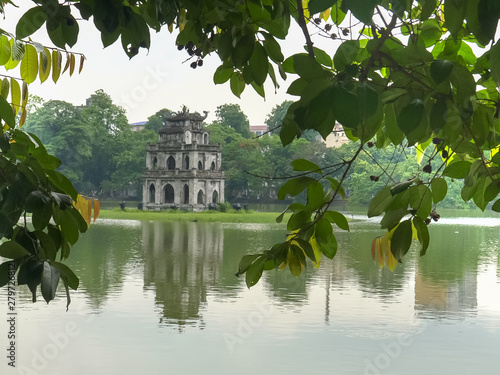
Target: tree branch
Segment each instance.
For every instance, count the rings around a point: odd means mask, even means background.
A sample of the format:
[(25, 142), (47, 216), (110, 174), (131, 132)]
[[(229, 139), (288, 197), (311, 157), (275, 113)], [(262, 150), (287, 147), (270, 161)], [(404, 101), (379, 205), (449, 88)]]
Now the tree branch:
[(306, 40), (306, 46), (309, 56), (313, 58), (315, 57), (313, 47), (313, 43), (308, 32), (308, 31), (305, 19), (304, 12), (302, 4), (302, 0), (296, 0), (298, 15), (298, 23), (303, 33)]

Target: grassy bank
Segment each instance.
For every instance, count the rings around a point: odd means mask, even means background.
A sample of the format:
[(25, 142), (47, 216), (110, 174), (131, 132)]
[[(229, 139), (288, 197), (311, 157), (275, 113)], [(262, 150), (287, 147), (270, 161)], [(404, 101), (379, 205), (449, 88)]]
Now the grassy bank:
[[(187, 221), (210, 222), (245, 223), (276, 223), (276, 218), (280, 213), (244, 211), (216, 212), (212, 211), (196, 212), (161, 211), (162, 212), (148, 211), (142, 211), (135, 209), (127, 209), (124, 211), (117, 209), (112, 210), (102, 210), (98, 218), (126, 220), (157, 221), (171, 222), (174, 221)], [(283, 220), (286, 224), (287, 217)]]

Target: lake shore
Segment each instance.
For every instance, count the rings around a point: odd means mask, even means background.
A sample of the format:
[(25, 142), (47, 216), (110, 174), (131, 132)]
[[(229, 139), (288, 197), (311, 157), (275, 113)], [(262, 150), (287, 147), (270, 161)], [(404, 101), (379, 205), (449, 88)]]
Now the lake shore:
[[(116, 210), (101, 210), (99, 214), (99, 218), (106, 219), (129, 220), (152, 221), (174, 222), (175, 221), (221, 222), (230, 223), (263, 223), (270, 224), (275, 223), (279, 213), (273, 212), (236, 211), (224, 212), (211, 211), (195, 212), (163, 211), (145, 211), (134, 209)], [(289, 215), (285, 215), (283, 222), (286, 223)]]

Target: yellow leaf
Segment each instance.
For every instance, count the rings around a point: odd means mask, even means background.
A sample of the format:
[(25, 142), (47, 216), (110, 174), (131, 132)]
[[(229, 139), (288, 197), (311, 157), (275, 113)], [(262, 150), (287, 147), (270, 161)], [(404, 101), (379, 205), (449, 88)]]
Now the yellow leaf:
[(299, 277), (302, 271), (303, 267), (303, 266), (298, 257), (291, 248), (289, 248), (287, 256), (287, 263), (289, 267), (290, 271), (294, 276)]
[(377, 238), (375, 238), (372, 240), (371, 249), (372, 259), (375, 260), (376, 251), (377, 245)]
[(51, 67), (51, 55), (50, 51), (46, 48), (41, 52), (40, 53), (39, 76), (41, 83), (42, 83), (47, 80), (50, 75)]
[(316, 269), (319, 269), (320, 266), (322, 253), (321, 252), (320, 246), (317, 241), (315, 237), (316, 236), (312, 236), (309, 241), (310, 244), (313, 250), (315, 257), (316, 261), (312, 263)]
[(84, 54), (83, 56), (82, 54), (80, 60), (79, 75), (82, 72), (84, 64), (85, 58)]
[(70, 59), (70, 76), (72, 76), (74, 72), (75, 66), (75, 58), (74, 54), (71, 54)]
[(52, 53), (52, 78), (55, 84), (56, 83), (57, 83), (61, 73), (62, 57), (62, 55), (60, 51), (54, 50)]
[(5, 99), (7, 99), (8, 96), (10, 91), (10, 87), (9, 80), (6, 78), (5, 77), (2, 81), (1, 86), (1, 96)]
[(70, 55), (68, 52), (66, 55), (66, 62), (64, 68), (62, 72), (62, 74), (64, 74), (70, 66)]
[(38, 54), (35, 47), (29, 44), (25, 46), (25, 52), (22, 60), (20, 69), (21, 77), (25, 82), (29, 84), (35, 81), (38, 74)]
[(388, 241), (388, 246), (389, 250), (387, 254), (387, 265), (389, 269), (390, 269), (392, 273), (396, 267), (398, 263), (397, 261), (390, 250), (390, 241)]
[(90, 224), (90, 217), (89, 206), (87, 201), (83, 196), (79, 195), (78, 194), (77, 201), (75, 207), (79, 210), (82, 216), (86, 222), (88, 227)]
[(92, 215), (92, 203), (91, 199), (88, 199), (87, 202), (87, 217), (85, 219), (87, 223), (88, 226), (90, 226)]
[(23, 80), (22, 91), (22, 101), (21, 106), (24, 110), (25, 109), (27, 104), (28, 98), (28, 86), (26, 82), (24, 81)]
[(384, 266), (384, 261), (382, 252), (382, 248), (381, 244), (382, 240), (379, 236), (379, 238), (377, 238), (376, 248), (377, 247), (378, 260), (380, 268), (383, 268)]
[(416, 148), (416, 160), (419, 165), (420, 165), (424, 156), (424, 151), (422, 149), (420, 143)]
[(21, 128), (24, 124), (26, 120), (27, 115), (27, 111), (26, 108), (23, 108), (22, 114), (20, 119), (19, 122), (19, 128)]
[(304, 16), (306, 20), (310, 18), (311, 17), (308, 6), (309, 0), (302, 0), (303, 10)]
[(326, 22), (327, 22), (331, 14), (331, 8), (326, 9), (328, 10), (323, 11), (320, 15), (322, 19)]
[(21, 103), (21, 93), (20, 86), (16, 79), (12, 78), (11, 78), (10, 82), (11, 90), (11, 103), (13, 107), (13, 110), (16, 115), (19, 111)]
[(11, 53), (9, 59), (4, 65), (5, 69), (7, 70), (14, 69), (20, 62), (20, 60), (17, 60), (13, 59), (12, 51), (14, 43), (14, 40), (10, 38), (9, 42), (11, 49)]
[(100, 202), (96, 199), (93, 200), (94, 206), (94, 222), (95, 222), (99, 215), (100, 211)]

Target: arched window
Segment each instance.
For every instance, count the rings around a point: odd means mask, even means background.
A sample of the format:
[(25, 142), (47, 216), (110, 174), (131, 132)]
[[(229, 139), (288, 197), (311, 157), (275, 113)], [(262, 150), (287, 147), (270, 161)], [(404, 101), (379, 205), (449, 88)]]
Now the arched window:
[(203, 142), (204, 144), (208, 144), (208, 134), (206, 133), (204, 134), (204, 138)]
[(203, 191), (200, 189), (199, 193), (198, 191), (197, 202), (199, 204), (205, 204), (205, 197)]
[(174, 188), (169, 184), (167, 184), (164, 189), (164, 202), (167, 203), (174, 203)]
[(201, 160), (198, 162), (198, 170), (203, 170), (203, 164)]
[(211, 168), (209, 168), (213, 171), (214, 171), (216, 167), (215, 162), (212, 162), (211, 164)]
[(183, 188), (184, 198), (183, 203), (185, 204), (189, 204), (189, 187), (186, 183)]
[(157, 163), (158, 165), (158, 160), (156, 156), (155, 156), (152, 161), (154, 171), (155, 170), (156, 170), (158, 166)]
[(215, 189), (212, 195), (212, 203), (218, 203), (218, 193)]
[(155, 203), (155, 188), (154, 184), (151, 184), (149, 188), (149, 203)]
[(184, 159), (184, 169), (189, 170), (189, 156), (186, 155)]
[(175, 168), (175, 158), (173, 156), (169, 156), (169, 158), (167, 160), (167, 169), (170, 170), (174, 170)]

